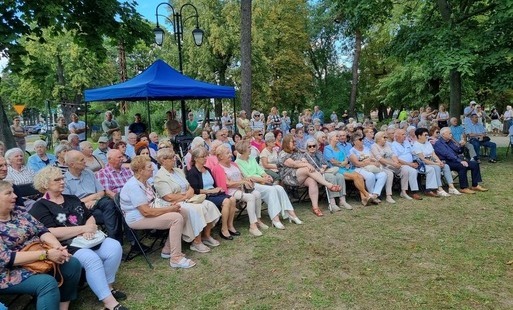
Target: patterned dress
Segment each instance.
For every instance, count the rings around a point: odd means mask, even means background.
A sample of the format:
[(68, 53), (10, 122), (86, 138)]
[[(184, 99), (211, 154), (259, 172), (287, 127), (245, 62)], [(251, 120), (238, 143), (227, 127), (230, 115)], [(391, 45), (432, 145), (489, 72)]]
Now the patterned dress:
[(290, 158), (295, 161), (298, 161), (304, 158), (304, 155), (301, 153), (296, 151), (292, 153), (288, 153), (284, 151), (280, 151), (278, 158), (278, 167), (280, 176), (284, 183), (285, 184), (291, 186), (298, 186), (300, 185), (296, 175), (297, 169), (283, 165), (285, 161)]
[(20, 266), (13, 266), (9, 268), (10, 261), (13, 254), (32, 242), (39, 241), (39, 237), (48, 232), (46, 227), (32, 216), (21, 209), (15, 208), (11, 214), (11, 220), (7, 221), (0, 221), (0, 236), (1, 240), (0, 245), (0, 289), (6, 288), (20, 283), (34, 274), (34, 273)]

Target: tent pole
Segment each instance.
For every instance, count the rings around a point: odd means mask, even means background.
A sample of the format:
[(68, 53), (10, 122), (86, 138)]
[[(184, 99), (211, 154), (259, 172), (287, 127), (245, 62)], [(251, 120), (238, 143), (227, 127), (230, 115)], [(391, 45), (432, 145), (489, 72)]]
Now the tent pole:
[(88, 106), (87, 102), (84, 102), (85, 106), (85, 121), (86, 125), (85, 130), (85, 135), (87, 141), (88, 133)]
[(148, 97), (146, 98), (147, 108), (147, 113), (148, 123), (149, 133), (151, 133), (151, 122), (150, 109)]
[(237, 124), (237, 117), (235, 104), (235, 100), (236, 99), (232, 98), (233, 108), (233, 115), (234, 113), (233, 122), (234, 130), (234, 134), (238, 133)]

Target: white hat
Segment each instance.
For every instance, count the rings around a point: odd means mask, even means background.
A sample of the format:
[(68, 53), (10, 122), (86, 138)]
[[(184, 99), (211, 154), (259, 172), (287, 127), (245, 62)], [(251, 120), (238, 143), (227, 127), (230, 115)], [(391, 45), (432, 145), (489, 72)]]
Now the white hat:
[(100, 136), (98, 140), (98, 143), (106, 143), (108, 142), (108, 138), (105, 136)]
[(304, 127), (302, 123), (298, 123), (297, 125), (296, 123), (296, 129), (299, 129)]
[(471, 102), (470, 100), (470, 105), (477, 104), (476, 101), (472, 100)]

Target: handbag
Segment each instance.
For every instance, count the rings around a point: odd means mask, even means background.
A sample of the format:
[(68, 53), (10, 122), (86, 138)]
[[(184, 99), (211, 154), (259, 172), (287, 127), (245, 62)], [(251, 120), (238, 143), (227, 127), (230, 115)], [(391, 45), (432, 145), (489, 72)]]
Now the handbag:
[(99, 230), (97, 230), (95, 234), (93, 239), (87, 239), (82, 236), (78, 236), (72, 239), (70, 246), (78, 248), (87, 249), (89, 249), (95, 247), (99, 245), (105, 240), (106, 236), (106, 235), (103, 231)]
[[(63, 283), (63, 278), (60, 269), (59, 265), (52, 261), (47, 258), (47, 259), (35, 261), (30, 263), (23, 264), (22, 267), (26, 269), (35, 273), (47, 273), (53, 270), (53, 276), (56, 277), (58, 273), (60, 279), (58, 283), (59, 288)], [(44, 242), (39, 241), (35, 241), (27, 245), (20, 250), (20, 252), (39, 251), (47, 251), (53, 248)]]
[(382, 168), (375, 165), (368, 165), (362, 168), (367, 171), (375, 174), (378, 173), (382, 172)]
[(245, 185), (240, 186), (242, 187), (241, 190), (245, 193), (251, 193), (253, 192), (255, 188), (253, 187), (248, 186), (244, 184)]
[(197, 204), (201, 204), (206, 198), (206, 194), (198, 194), (193, 196), (186, 201), (188, 203)]
[(162, 208), (170, 206), (172, 204), (169, 202), (164, 200), (164, 199), (156, 197), (150, 205), (151, 208)]

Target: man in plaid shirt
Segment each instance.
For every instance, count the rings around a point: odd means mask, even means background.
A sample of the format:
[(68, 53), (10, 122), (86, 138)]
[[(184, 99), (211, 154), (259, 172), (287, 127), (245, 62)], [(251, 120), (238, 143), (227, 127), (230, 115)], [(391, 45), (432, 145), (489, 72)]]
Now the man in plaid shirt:
[(106, 167), (100, 170), (96, 173), (96, 177), (100, 183), (106, 191), (106, 193), (110, 198), (114, 199), (115, 195), (120, 192), (121, 189), (124, 185), (133, 175), (132, 171), (128, 168), (122, 167), (124, 156), (118, 149), (113, 149), (108, 151), (107, 157), (108, 163)]

